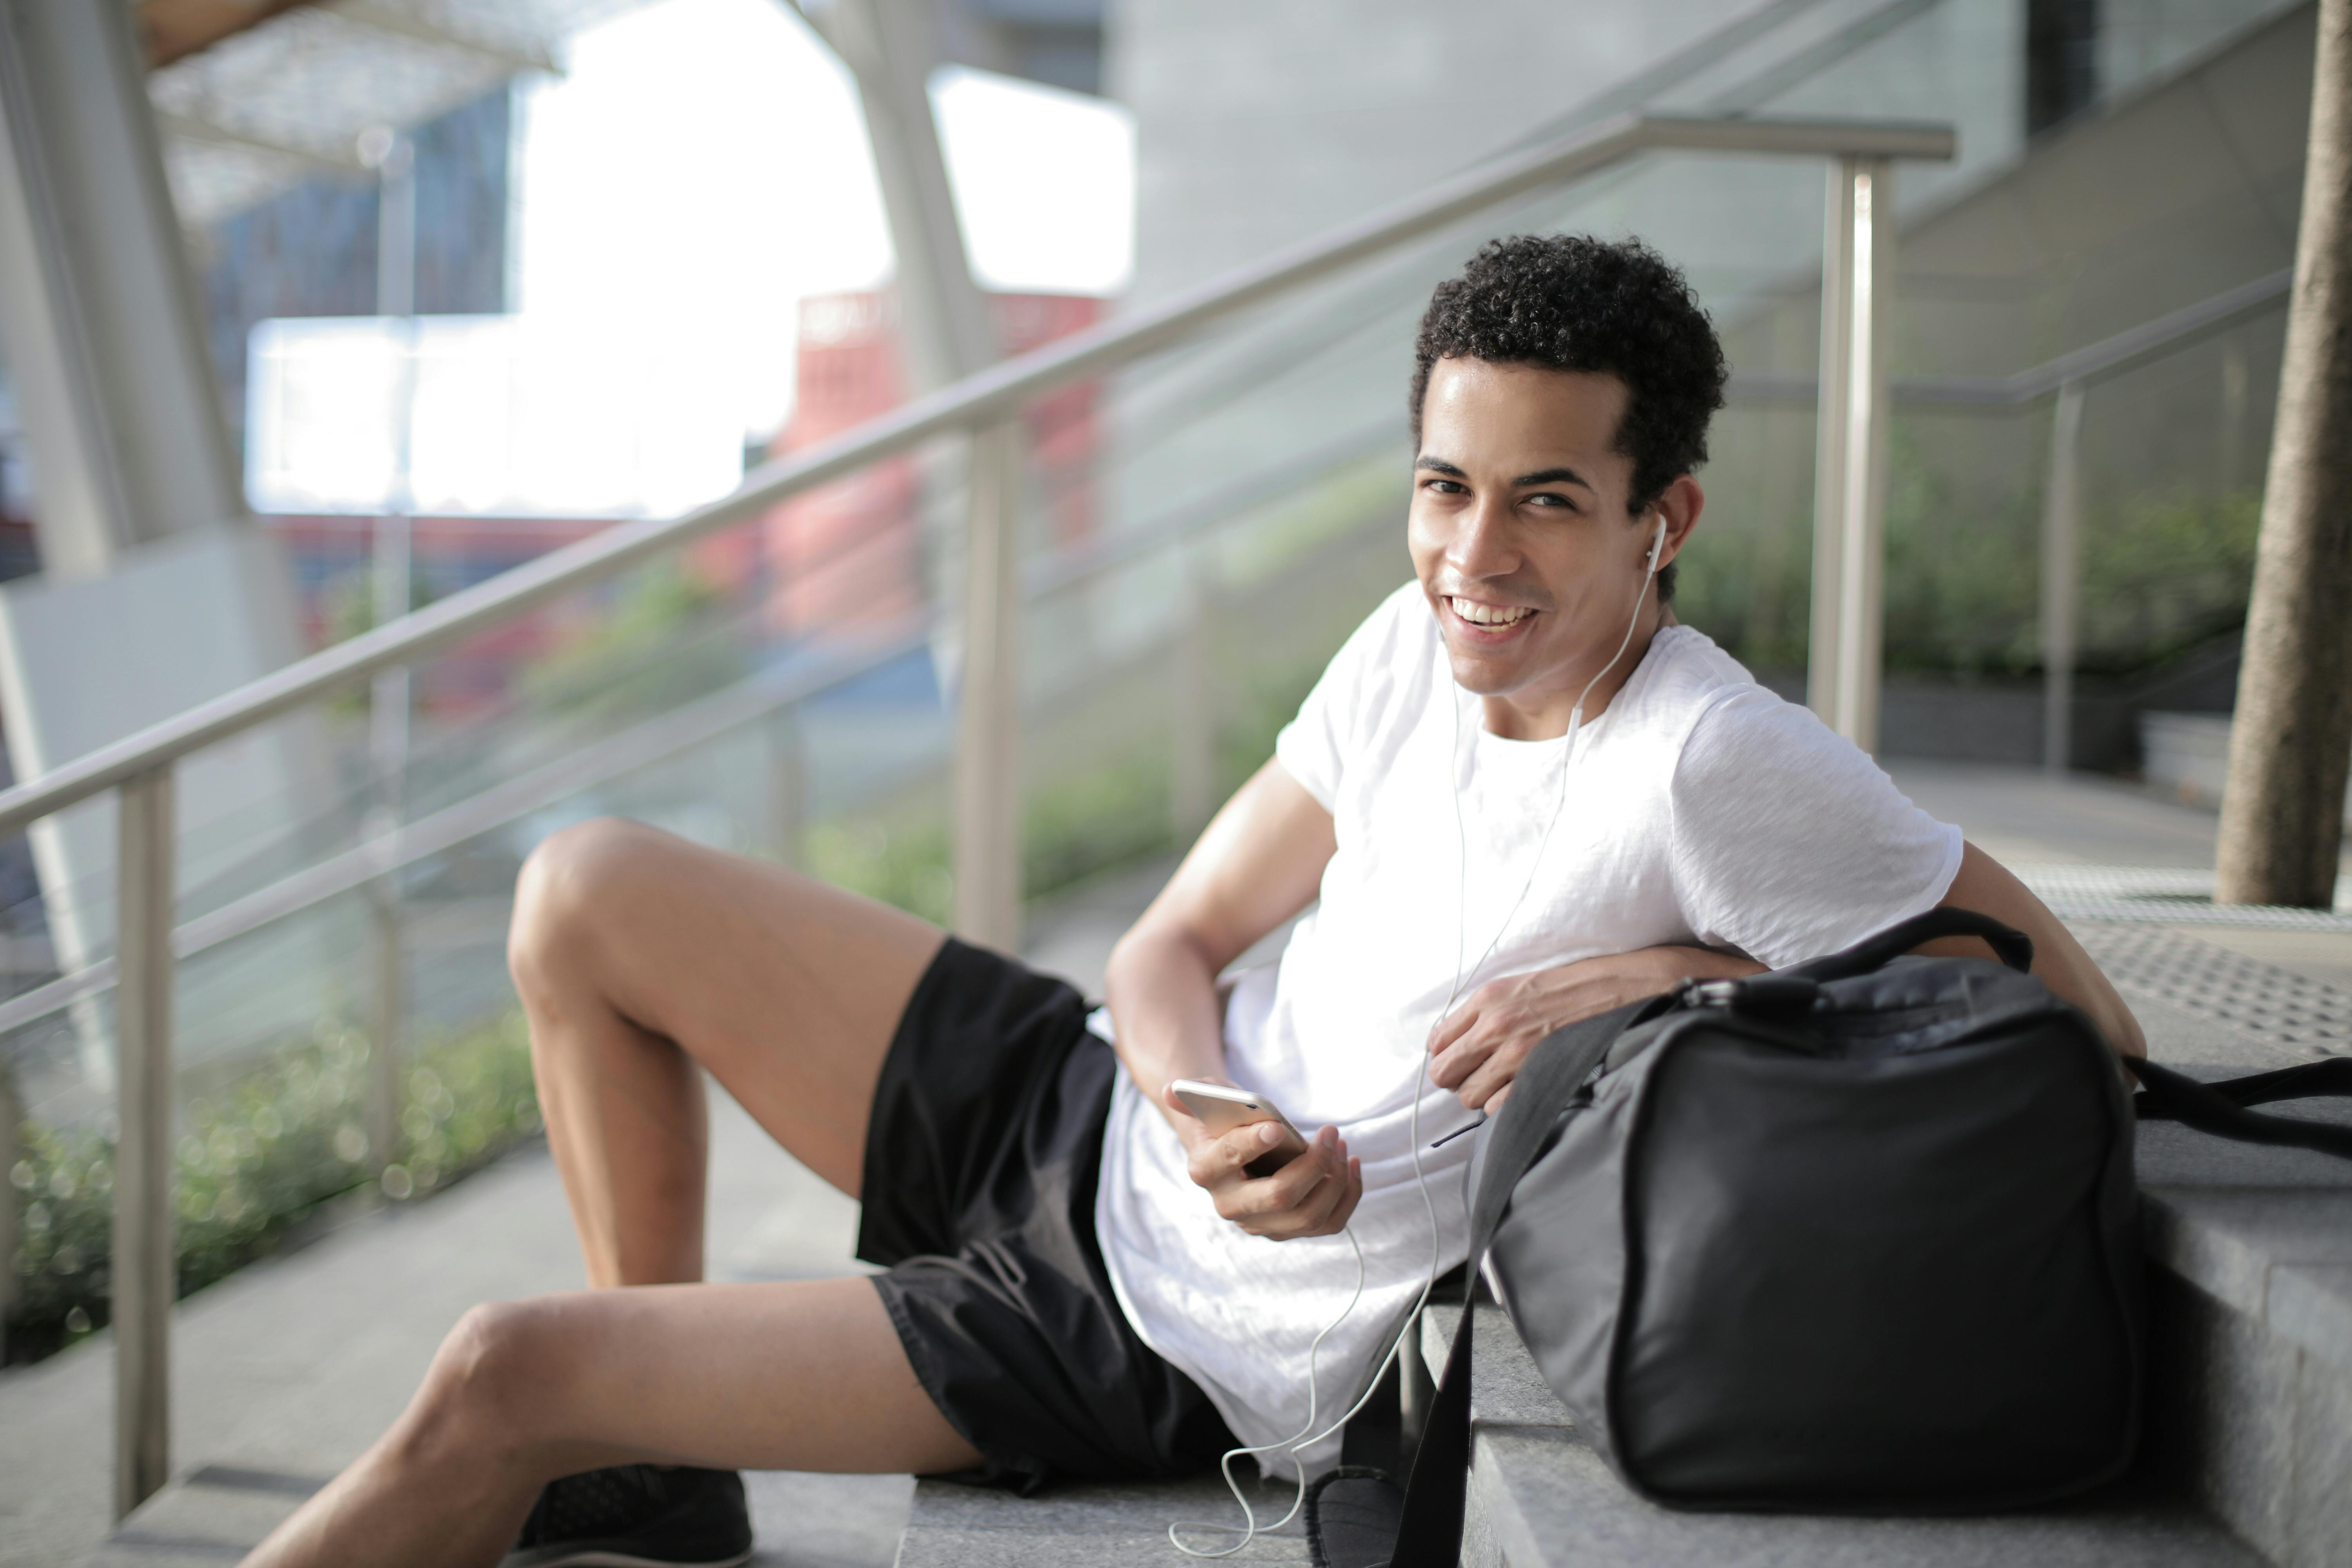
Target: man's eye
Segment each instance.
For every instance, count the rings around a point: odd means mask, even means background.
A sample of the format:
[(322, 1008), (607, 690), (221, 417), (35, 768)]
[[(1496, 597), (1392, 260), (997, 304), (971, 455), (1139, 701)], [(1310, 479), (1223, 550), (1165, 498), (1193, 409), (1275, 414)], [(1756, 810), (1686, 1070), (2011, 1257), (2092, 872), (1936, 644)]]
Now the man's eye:
[(1424, 481), (1426, 488), (1435, 492), (1447, 494), (1466, 493), (1465, 488), (1455, 481), (1440, 479), (1433, 479)]
[(1553, 492), (1538, 492), (1526, 498), (1528, 504), (1575, 510), (1575, 503), (1565, 496)]

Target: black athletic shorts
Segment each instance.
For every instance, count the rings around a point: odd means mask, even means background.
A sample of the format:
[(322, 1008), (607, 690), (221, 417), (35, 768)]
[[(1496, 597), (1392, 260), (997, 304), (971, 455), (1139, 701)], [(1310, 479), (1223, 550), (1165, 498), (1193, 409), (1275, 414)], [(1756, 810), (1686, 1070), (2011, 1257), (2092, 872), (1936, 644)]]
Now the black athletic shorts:
[(1075, 989), (1003, 956), (949, 939), (915, 989), (898, 1026), (876, 1089), (864, 1162), (858, 1256), (887, 1269), (874, 1279), (919, 1381), (950, 1423), (985, 1457), (982, 1468), (953, 1478), (1030, 1492), (1055, 1478), (1131, 1479), (1189, 1473), (1210, 1465), (1235, 1441), (1200, 1388), (1137, 1338), (1116, 1299), (1097, 1244), (1093, 1219), (1103, 1136), (1118, 1066), (1111, 1049), (1085, 1029), (1087, 1004)]

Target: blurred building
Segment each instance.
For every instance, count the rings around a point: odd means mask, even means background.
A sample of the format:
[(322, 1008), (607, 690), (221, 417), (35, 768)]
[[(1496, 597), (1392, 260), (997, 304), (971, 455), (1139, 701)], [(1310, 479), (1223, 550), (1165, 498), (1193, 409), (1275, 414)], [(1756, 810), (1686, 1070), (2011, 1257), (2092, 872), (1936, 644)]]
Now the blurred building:
[[(233, 434), (241, 440), (246, 415), (248, 342), (256, 326), (268, 319), (370, 316), (378, 310), (380, 195), (373, 177), (356, 172), (312, 176), (202, 226), (191, 237), (205, 299), (205, 324)], [(415, 196), (415, 304), (420, 315), (493, 314), (512, 309), (510, 220), (516, 121), (511, 88), (500, 88), (414, 131)]]
[[(917, 459), (883, 462), (778, 508), (767, 522), (765, 539), (772, 585), (767, 619), (772, 631), (789, 636), (877, 629), (901, 622), (926, 603), (922, 472)], [(898, 405), (905, 398), (905, 363), (892, 294), (856, 292), (808, 299), (800, 309), (793, 416), (768, 447), (774, 458), (810, 448)], [(1031, 489), (1055, 543), (1074, 543), (1092, 532), (1096, 520), (1091, 468), (1096, 444), (1097, 387), (1076, 384), (1033, 405), (1026, 414)], [(995, 329), (1007, 355), (1026, 352), (1097, 321), (1105, 303), (1094, 297), (999, 293), (989, 297)]]

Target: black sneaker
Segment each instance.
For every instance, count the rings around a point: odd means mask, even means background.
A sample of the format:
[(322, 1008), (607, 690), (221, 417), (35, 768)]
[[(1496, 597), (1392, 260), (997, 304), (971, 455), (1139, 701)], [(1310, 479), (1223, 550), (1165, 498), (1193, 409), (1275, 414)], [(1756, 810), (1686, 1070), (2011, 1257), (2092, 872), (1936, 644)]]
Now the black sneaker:
[(741, 1478), (736, 1471), (633, 1464), (595, 1469), (559, 1479), (544, 1488), (500, 1568), (733, 1568), (749, 1561), (753, 1542)]

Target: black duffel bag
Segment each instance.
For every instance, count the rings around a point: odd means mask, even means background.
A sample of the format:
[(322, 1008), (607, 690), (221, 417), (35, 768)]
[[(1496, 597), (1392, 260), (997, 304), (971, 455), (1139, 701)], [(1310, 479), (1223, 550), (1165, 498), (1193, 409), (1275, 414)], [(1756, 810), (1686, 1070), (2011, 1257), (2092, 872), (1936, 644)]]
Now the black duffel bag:
[[(2116, 1059), (2088, 1018), (2030, 976), (2031, 941), (1980, 914), (1937, 909), (1832, 956), (1740, 981), (1699, 983), (1556, 1032), (1532, 1051), (1486, 1131), (1468, 1258), (1495, 1286), (1546, 1380), (1613, 1471), (1637, 1494), (1677, 1509), (1958, 1514), (2023, 1506), (2072, 1495), (2116, 1477), (2130, 1462), (2139, 1426), (2142, 1316), (2130, 1095)], [(1451, 1568), (1458, 1557), (1466, 1465), (1474, 1288), (1420, 1443), (1391, 1560), (1398, 1568)], [(2345, 1061), (2210, 1086), (2148, 1066), (2140, 1114), (2170, 1114), (2221, 1132), (2352, 1152), (2352, 1129), (2252, 1115), (2242, 1105), (2338, 1088)], [(1384, 1537), (1396, 1503), (1325, 1492), (1321, 1500)], [(1926, 941), (1981, 936), (2003, 962), (1906, 956)]]

